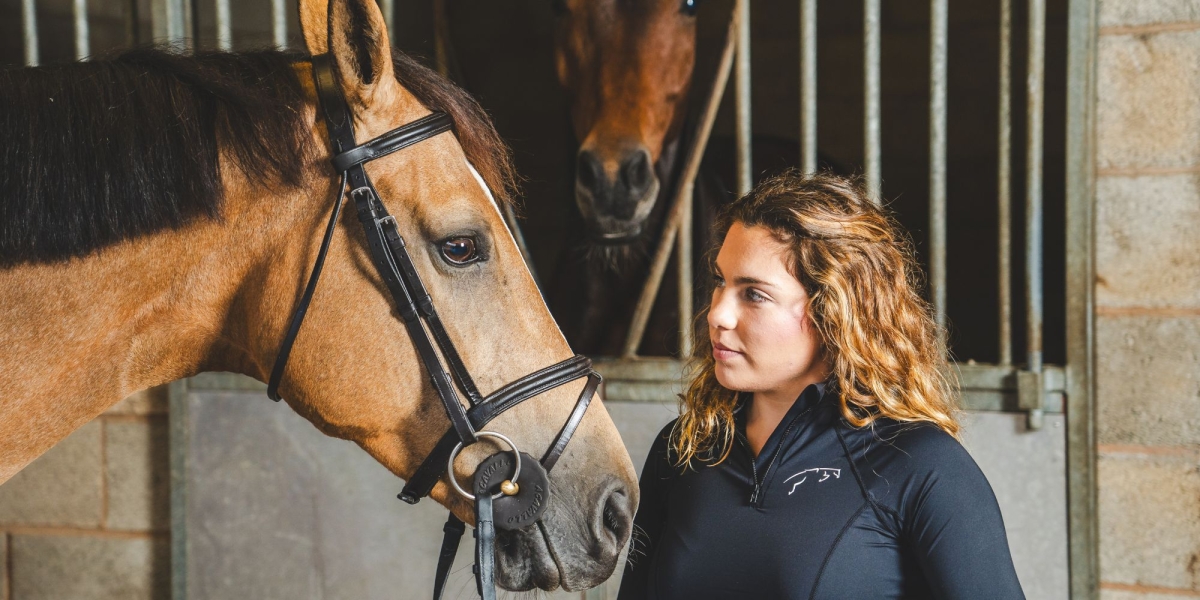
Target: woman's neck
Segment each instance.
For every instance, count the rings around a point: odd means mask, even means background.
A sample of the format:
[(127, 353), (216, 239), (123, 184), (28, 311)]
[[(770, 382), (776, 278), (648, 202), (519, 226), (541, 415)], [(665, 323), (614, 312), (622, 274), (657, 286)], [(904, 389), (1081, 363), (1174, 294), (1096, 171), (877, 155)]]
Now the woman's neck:
[(752, 401), (748, 407), (746, 426), (747, 440), (755, 456), (760, 453), (767, 440), (777, 427), (796, 400), (808, 386), (822, 382), (828, 378), (829, 368), (822, 363), (819, 368), (815, 368), (799, 377), (776, 389), (753, 392)]

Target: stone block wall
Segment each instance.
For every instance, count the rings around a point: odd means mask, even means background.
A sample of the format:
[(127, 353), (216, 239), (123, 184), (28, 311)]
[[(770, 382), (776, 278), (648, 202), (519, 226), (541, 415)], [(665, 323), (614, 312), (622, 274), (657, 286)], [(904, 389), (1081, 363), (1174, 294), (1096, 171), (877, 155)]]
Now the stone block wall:
[(1200, 598), (1200, 242), (1200, 57), (1200, 3), (1193, 0), (1101, 0), (1098, 51), (1096, 233), (1096, 324), (1101, 590), (1103, 600)]
[(165, 600), (170, 597), (169, 490), (166, 387), (142, 391), (124, 400), (68, 437), (0, 487), (0, 600)]

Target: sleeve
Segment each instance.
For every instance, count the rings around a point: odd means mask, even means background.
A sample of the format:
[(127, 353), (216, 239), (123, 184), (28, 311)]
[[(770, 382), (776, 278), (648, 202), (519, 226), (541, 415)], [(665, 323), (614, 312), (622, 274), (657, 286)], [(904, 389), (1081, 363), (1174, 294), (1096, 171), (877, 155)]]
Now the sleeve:
[(1001, 513), (995, 496), (985, 476), (964, 448), (947, 434), (937, 432), (942, 439), (920, 453), (931, 468), (921, 476), (908, 505), (907, 531), (913, 550), (935, 598), (948, 600), (986, 598), (1005, 600), (1025, 598), (1013, 564)]
[(635, 516), (633, 532), (618, 595), (618, 600), (640, 600), (650, 597), (650, 573), (657, 542), (660, 538), (666, 520), (667, 498), (674, 474), (669, 455), (669, 434), (674, 425), (673, 420), (657, 436), (647, 457), (639, 483), (640, 493), (639, 505)]

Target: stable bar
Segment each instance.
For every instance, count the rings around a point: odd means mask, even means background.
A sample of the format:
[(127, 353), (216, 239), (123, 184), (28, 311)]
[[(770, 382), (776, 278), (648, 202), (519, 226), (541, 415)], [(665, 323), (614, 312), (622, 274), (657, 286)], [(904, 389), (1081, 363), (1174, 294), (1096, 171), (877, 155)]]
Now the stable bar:
[(880, 0), (864, 0), (864, 31), (863, 35), (864, 53), (864, 172), (868, 195), (874, 202), (879, 203), (881, 198), (881, 98), (880, 65), (881, 41)]
[(272, 34), (275, 47), (280, 48), (286, 48), (288, 45), (287, 22), (287, 16), (285, 0), (271, 0), (272, 16)]
[(1000, 0), (1000, 36), (998, 158), (998, 239), (999, 349), (1000, 365), (1012, 365), (1012, 300), (1011, 263), (1012, 241), (1011, 188), (1012, 171), (1011, 158), (1011, 106), (1012, 0)]
[(1042, 186), (1044, 86), (1045, 20), (1045, 0), (1029, 0), (1028, 38), (1028, 61), (1026, 86), (1027, 104), (1026, 149), (1026, 207), (1025, 216), (1026, 238), (1025, 274), (1027, 325), (1027, 369), (1033, 372), (1040, 372), (1042, 367), (1043, 293), (1043, 201)]
[(817, 45), (816, 14), (816, 0), (801, 0), (801, 71), (800, 75), (801, 111), (800, 119), (801, 127), (800, 137), (801, 141), (801, 166), (804, 173), (815, 173), (817, 169), (817, 123), (816, 118), (817, 110), (816, 99), (817, 65), (816, 61)]
[[(677, 239), (677, 269), (679, 345), (679, 356), (686, 358), (691, 355), (694, 343), (694, 331), (692, 322), (694, 307), (692, 250), (693, 246), (692, 225), (694, 198), (690, 198), (685, 201), (681, 217)], [(694, 196), (694, 190), (690, 193)]]
[(1066, 76), (1066, 357), (1066, 443), (1069, 582), (1071, 600), (1093, 600), (1099, 596), (1099, 556), (1095, 408), (1095, 337), (1094, 333), (1095, 263), (1094, 229), (1095, 169), (1094, 141), (1095, 127), (1098, 9), (1096, 0), (1068, 0)]
[(737, 8), (738, 14), (736, 92), (736, 111), (737, 172), (738, 194), (743, 195), (749, 192), (753, 184), (751, 145), (752, 132), (751, 111), (750, 11), (750, 0), (738, 0)]
[(75, 40), (76, 60), (84, 60), (90, 53), (89, 26), (87, 8), (87, 0), (73, 0), (73, 13)]
[(192, 8), (191, 0), (151, 0), (151, 12), (152, 36), (155, 41), (165, 41), (181, 50), (190, 49), (191, 20), (190, 16)]
[(394, 0), (379, 0), (380, 5), (384, 16), (389, 39), (393, 47), (396, 47), (396, 41), (394, 25), (394, 14), (395, 10), (394, 5), (395, 4)]
[(37, 66), (39, 63), (39, 53), (37, 27), (36, 6), (35, 0), (23, 0), (21, 2), (25, 65), (30, 66)]
[(944, 334), (946, 322), (946, 290), (947, 222), (946, 218), (947, 128), (948, 0), (931, 0), (930, 9), (930, 142), (929, 202), (930, 252), (930, 287), (936, 322), (940, 331)]
[(217, 43), (218, 49), (225, 51), (231, 51), (233, 46), (230, 0), (215, 0), (216, 16)]

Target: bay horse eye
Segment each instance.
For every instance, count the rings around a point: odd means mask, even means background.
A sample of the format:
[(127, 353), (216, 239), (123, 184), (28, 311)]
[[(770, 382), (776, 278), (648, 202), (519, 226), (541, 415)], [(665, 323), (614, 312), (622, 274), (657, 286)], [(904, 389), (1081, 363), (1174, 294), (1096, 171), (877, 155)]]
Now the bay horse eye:
[(476, 242), (472, 237), (458, 237), (444, 241), (441, 246), (441, 252), (446, 261), (455, 266), (461, 266), (469, 264), (479, 259), (479, 254)]
[(690, 16), (694, 16), (696, 14), (697, 6), (700, 0), (683, 0), (681, 8), (681, 12)]

